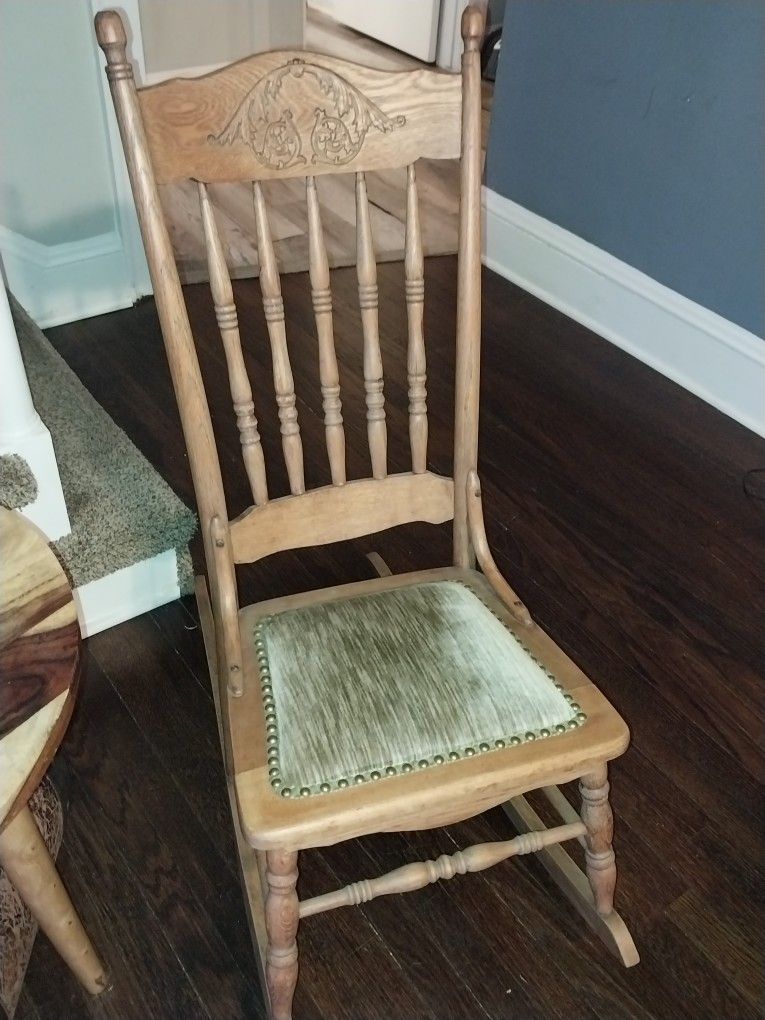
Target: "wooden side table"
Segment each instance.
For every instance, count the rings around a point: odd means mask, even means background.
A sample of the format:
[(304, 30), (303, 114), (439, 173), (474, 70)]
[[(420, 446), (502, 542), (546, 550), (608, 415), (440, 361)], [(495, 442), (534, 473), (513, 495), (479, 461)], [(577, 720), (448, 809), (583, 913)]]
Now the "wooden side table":
[(62, 739), (72, 713), (80, 671), (80, 635), (72, 592), (65, 574), (42, 531), (17, 512), (0, 508), (0, 865), (65, 962), (87, 990), (95, 995), (108, 987), (108, 979), (57, 872), (27, 803), (46, 771)]

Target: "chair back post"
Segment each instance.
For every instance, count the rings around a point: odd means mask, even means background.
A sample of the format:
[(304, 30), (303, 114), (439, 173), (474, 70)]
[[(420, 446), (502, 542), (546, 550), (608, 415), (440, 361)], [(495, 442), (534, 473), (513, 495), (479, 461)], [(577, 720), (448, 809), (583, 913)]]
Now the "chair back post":
[(483, 36), (485, 15), (481, 8), (470, 4), (463, 13), (461, 27), (463, 41), (462, 70), (462, 134), (457, 313), (455, 399), (454, 494), (453, 555), (456, 566), (473, 567), (474, 554), (471, 546), (467, 513), (467, 488), (469, 473), (477, 467), (479, 399), (480, 391), (481, 287), (480, 217), (481, 156), (481, 80), (480, 49)]
[[(218, 456), (196, 351), (149, 155), (132, 67), (126, 56), (127, 37), (119, 14), (115, 11), (103, 11), (96, 14), (95, 23), (97, 40), (106, 57), (106, 68), (145, 248), (159, 317), (188, 453), (199, 512), (217, 627), (223, 628), (221, 607), (236, 608), (236, 584), (230, 542), (227, 538), (228, 518)], [(229, 647), (226, 651), (223, 676), (240, 675), (239, 652)], [(225, 534), (213, 539), (211, 529), (215, 518), (224, 524)]]

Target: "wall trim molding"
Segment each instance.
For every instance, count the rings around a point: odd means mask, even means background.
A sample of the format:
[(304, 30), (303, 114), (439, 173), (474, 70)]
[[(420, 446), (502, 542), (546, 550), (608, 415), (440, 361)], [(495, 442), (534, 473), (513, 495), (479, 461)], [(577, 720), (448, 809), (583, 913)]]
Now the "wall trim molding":
[(616, 345), (760, 435), (765, 436), (765, 340), (669, 288), (599, 248), (490, 189), (484, 187), (482, 199), (485, 211), (483, 249), (485, 265)]
[(27, 237), (0, 224), (0, 249), (5, 255), (24, 260), (40, 268), (48, 269), (110, 254), (122, 250), (122, 242), (119, 234), (114, 230), (77, 240), (48, 245)]
[(87, 637), (156, 608), (180, 597), (178, 578), (177, 554), (175, 549), (169, 549), (148, 559), (138, 562), (74, 589), (74, 594), (82, 636)]
[(46, 245), (0, 225), (0, 249), (10, 290), (41, 329), (131, 306), (144, 291), (137, 290), (130, 255), (119, 232), (114, 230), (79, 240)]

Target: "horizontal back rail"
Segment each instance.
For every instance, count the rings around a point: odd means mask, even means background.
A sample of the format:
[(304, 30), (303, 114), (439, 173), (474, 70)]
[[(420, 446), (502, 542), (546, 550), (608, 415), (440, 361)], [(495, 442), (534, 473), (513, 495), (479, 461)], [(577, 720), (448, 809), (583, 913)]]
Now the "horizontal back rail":
[(437, 524), (452, 520), (454, 515), (454, 493), (452, 479), (428, 472), (417, 474), (406, 473), (390, 475), (381, 479), (367, 478), (351, 481), (342, 486), (324, 486), (297, 496), (286, 496), (249, 509), (231, 523), (230, 532), (234, 563), (250, 563), (277, 552), (356, 538), (415, 521)]
[(255, 55), (199, 78), (172, 80), (139, 90), (139, 100), (157, 183), (171, 183), (190, 178), (206, 182), (216, 182), (295, 177), (346, 170), (367, 171), (405, 166), (421, 158), (454, 158), (460, 155), (461, 87), (460, 76), (429, 69), (390, 72), (372, 69), (333, 57), (301, 51), (276, 51)]

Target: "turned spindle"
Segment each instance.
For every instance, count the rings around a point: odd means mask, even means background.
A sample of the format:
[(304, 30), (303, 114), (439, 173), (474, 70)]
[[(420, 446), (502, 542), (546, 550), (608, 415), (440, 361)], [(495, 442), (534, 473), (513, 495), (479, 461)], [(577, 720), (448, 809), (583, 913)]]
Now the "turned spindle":
[(260, 269), (260, 282), (263, 305), (270, 340), (274, 382), (284, 457), (292, 495), (303, 493), (305, 489), (302, 445), (299, 427), (293, 376), (287, 347), (284, 310), (277, 264), (273, 246), (266, 207), (260, 183), (255, 181), (253, 188), (258, 254)]
[(408, 325), (408, 346), (407, 361), (409, 412), (409, 431), (413, 473), (426, 472), (428, 428), (426, 396), (426, 360), (423, 323), (424, 305), (424, 264), (415, 169), (412, 163), (407, 169), (407, 208), (405, 242), (405, 290)]
[(381, 877), (353, 883), (341, 889), (303, 901), (300, 905), (300, 916), (304, 917), (340, 907), (357, 905), (381, 896), (415, 891), (439, 880), (449, 880), (455, 876), (482, 871), (513, 856), (533, 853), (568, 839), (577, 838), (585, 832), (584, 823), (577, 822), (552, 829), (521, 834), (510, 840), (475, 845), (450, 855), (442, 855), (436, 859), (407, 864)]
[(608, 797), (609, 785), (607, 778), (607, 766), (603, 765), (594, 772), (582, 777), (579, 786), (582, 802), (581, 818), (586, 827), (585, 842), (585, 862), (587, 875), (599, 915), (609, 915), (612, 910), (617, 874), (614, 852), (612, 848), (613, 828), (613, 816)]
[(319, 365), (326, 443), (333, 485), (343, 485), (346, 480), (345, 455), (345, 439), (341, 409), (339, 375), (334, 340), (329, 268), (321, 221), (315, 177), (310, 176), (305, 179), (308, 215), (309, 269), (311, 292), (319, 345)]
[(383, 387), (383, 371), (379, 337), (377, 277), (365, 176), (361, 171), (356, 177), (357, 276), (363, 335), (363, 368), (366, 403), (367, 430), (373, 478), (384, 478), (387, 474), (387, 435), (385, 417)]
[(234, 296), (223, 247), (206, 185), (199, 181), (198, 187), (210, 282), (216, 316), (224, 349), (231, 393), (246, 471), (255, 504), (262, 505), (268, 501), (268, 495), (263, 452), (255, 414), (251, 388), (244, 361)]
[(292, 1001), (298, 975), (298, 949), (296, 939), (299, 920), (299, 903), (296, 891), (297, 874), (297, 852), (269, 851), (266, 855), (266, 884), (265, 919), (267, 936), (266, 961), (266, 977), (271, 1006), (272, 1020), (292, 1020)]

